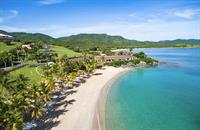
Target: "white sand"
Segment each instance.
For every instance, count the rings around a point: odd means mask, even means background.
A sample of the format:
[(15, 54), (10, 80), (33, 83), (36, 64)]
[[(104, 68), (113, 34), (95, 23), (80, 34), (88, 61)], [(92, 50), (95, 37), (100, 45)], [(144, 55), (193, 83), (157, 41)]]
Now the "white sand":
[[(127, 71), (127, 69), (121, 68), (108, 67), (104, 67), (105, 69), (98, 70), (94, 73), (103, 73), (100, 75), (95, 75), (88, 79), (87, 79), (86, 83), (80, 84), (82, 85), (77, 88), (76, 87), (77, 93), (67, 96), (66, 100), (72, 100), (72, 99), (76, 100), (76, 101), (66, 107), (66, 111), (67, 109), (68, 111), (61, 115), (55, 120), (60, 122), (59, 123), (58, 125), (52, 128), (54, 130), (90, 130), (94, 129), (94, 121), (93, 121), (98, 101), (99, 97), (101, 99), (100, 95), (103, 88), (107, 86), (105, 85), (112, 79), (123, 72)], [(63, 106), (62, 106), (57, 109), (62, 109), (65, 107)], [(100, 126), (95, 126), (98, 127)]]

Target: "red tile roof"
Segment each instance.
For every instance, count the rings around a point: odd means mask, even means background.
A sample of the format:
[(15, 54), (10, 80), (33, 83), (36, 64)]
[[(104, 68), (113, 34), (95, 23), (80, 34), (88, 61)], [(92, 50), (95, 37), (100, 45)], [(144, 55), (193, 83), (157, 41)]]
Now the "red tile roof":
[(112, 56), (96, 56), (95, 59), (98, 60), (125, 60), (135, 58), (131, 55), (114, 55)]

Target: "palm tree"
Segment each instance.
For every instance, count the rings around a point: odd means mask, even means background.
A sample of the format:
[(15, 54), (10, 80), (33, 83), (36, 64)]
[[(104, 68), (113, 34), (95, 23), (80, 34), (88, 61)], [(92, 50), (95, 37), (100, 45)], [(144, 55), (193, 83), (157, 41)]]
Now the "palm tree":
[(94, 57), (91, 57), (91, 59), (84, 62), (87, 62), (85, 63), (86, 71), (87, 72), (91, 72), (96, 69), (97, 63), (97, 62)]
[(20, 47), (16, 47), (15, 51), (16, 51), (17, 60), (19, 61), (20, 60), (20, 56), (21, 48)]
[(23, 121), (23, 117), (21, 112), (15, 111), (11, 110), (13, 111), (9, 111), (8, 115), (9, 113), (9, 121), (7, 125), (7, 127), (11, 129), (12, 130), (17, 130), (21, 128), (22, 128)]
[(1, 83), (0, 88), (0, 107), (1, 105), (0, 110), (0, 126), (4, 127), (3, 128), (3, 129), (7, 129), (16, 130), (22, 125), (23, 121), (23, 119), (21, 111), (18, 110), (18, 105), (20, 105), (16, 103), (17, 99), (13, 97), (14, 96), (10, 94), (10, 92), (5, 89), (2, 85)]
[(11, 62), (11, 66), (13, 66), (13, 62), (15, 57), (14, 56), (10, 51), (7, 55), (9, 63), (10, 62)]
[(50, 93), (52, 89), (51, 86), (44, 82), (41, 82), (40, 86), (42, 94), (42, 95), (44, 102), (46, 102), (50, 100), (51, 98), (51, 93)]
[(78, 70), (77, 73), (77, 75), (82, 75), (86, 72), (83, 70)]
[(97, 62), (93, 56), (90, 62), (90, 63), (92, 67), (92, 71), (96, 69), (97, 63)]
[(19, 74), (16, 78), (15, 82), (16, 80), (16, 87), (15, 85), (16, 91), (19, 91), (24, 90), (28, 83), (29, 79), (30, 78), (25, 77), (23, 74)]
[(34, 84), (32, 87), (32, 91), (31, 96), (32, 96), (32, 100), (31, 103), (32, 101), (31, 109), (32, 117), (35, 118), (39, 118), (42, 114), (42, 109), (44, 104), (43, 100), (42, 100), (40, 95), (42, 94), (42, 93), (39, 86), (38, 86)]
[(4, 77), (0, 77), (0, 85), (4, 87), (2, 88), (4, 88), (9, 91), (12, 91), (13, 87), (10, 85), (14, 82), (12, 81), (11, 81), (9, 76), (2, 76)]
[(55, 58), (59, 56), (58, 55), (57, 53), (49, 53), (48, 56), (48, 61), (55, 61)]
[(42, 109), (44, 104), (41, 100), (37, 99), (36, 99), (33, 104), (32, 107), (33, 105), (32, 110), (32, 117), (35, 119), (41, 117), (39, 116), (43, 116), (42, 115), (43, 110)]
[(7, 52), (5, 50), (4, 52), (0, 54), (0, 61), (4, 63), (4, 68), (8, 67), (7, 66), (8, 58)]

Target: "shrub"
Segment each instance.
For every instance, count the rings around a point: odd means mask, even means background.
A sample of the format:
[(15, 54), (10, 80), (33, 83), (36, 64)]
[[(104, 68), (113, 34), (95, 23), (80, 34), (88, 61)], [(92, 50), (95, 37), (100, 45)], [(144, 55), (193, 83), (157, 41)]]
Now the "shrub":
[(134, 59), (130, 61), (132, 62), (131, 63), (135, 64), (135, 65), (140, 63), (140, 59)]
[(135, 53), (134, 56), (138, 58), (147, 58), (147, 55), (143, 52), (138, 52), (140, 53)]
[(127, 61), (112, 61), (111, 64), (112, 66), (116, 67), (127, 64), (129, 62)]

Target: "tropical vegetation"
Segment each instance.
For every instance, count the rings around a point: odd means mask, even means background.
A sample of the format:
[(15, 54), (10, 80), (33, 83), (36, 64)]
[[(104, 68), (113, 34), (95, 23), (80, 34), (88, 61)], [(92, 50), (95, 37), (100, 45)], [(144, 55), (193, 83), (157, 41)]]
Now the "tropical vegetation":
[[(0, 76), (0, 82), (0, 129), (13, 129), (11, 130), (22, 129), (26, 122), (38, 119), (45, 111), (44, 106), (51, 100), (52, 96), (52, 91), (53, 91), (61, 87), (73, 87), (73, 83), (74, 79), (80, 75), (83, 75), (89, 72), (93, 72), (97, 64), (96, 60), (92, 57), (83, 56), (81, 60), (75, 61), (71, 60), (67, 56), (63, 56), (61, 59), (57, 59), (54, 64), (50, 65), (46, 65), (42, 67), (43, 71), (41, 75), (43, 77), (39, 83), (30, 82), (30, 78), (27, 77), (22, 74), (19, 74), (15, 76), (9, 73), (6, 73)], [(59, 79), (60, 84), (56, 84)]]
[(21, 43), (19, 42), (10, 42), (10, 44), (9, 45), (4, 42), (0, 42), (0, 53), (5, 51), (9, 51), (11, 49), (17, 48), (16, 47), (21, 45)]
[(156, 46), (162, 47), (167, 45), (151, 42), (141, 42), (134, 40), (128, 40), (119, 36), (111, 36), (104, 34), (83, 34), (60, 38), (56, 39), (46, 35), (41, 34), (21, 33), (9, 33), (4, 31), (0, 31), (2, 33), (14, 36), (16, 38), (14, 42), (10, 42), (6, 41), (0, 42), (0, 49), (4, 51), (0, 51), (0, 130), (13, 130), (22, 129), (27, 122), (38, 120), (46, 111), (46, 108), (54, 96), (53, 92), (64, 88), (67, 89), (71, 89), (78, 86), (82, 82), (84, 82), (85, 78), (89, 77), (97, 67), (100, 67), (105, 64), (115, 66), (115, 67), (125, 65), (137, 65), (143, 62), (149, 65), (153, 65), (159, 62), (149, 57), (142, 52), (134, 54), (134, 58), (129, 61), (120, 61), (104, 62), (100, 63), (96, 61), (94, 55), (98, 55), (102, 53), (108, 55), (114, 55), (110, 48), (118, 48), (129, 47), (131, 51), (133, 47), (146, 47), (155, 45)]
[[(22, 63), (26, 64), (32, 62), (38, 63), (42, 63), (51, 61), (55, 61), (55, 59), (60, 58), (65, 55), (67, 55), (70, 57), (76, 56), (80, 56), (82, 54), (73, 51), (64, 47), (60, 46), (50, 45), (38, 43), (26, 43), (22, 44), (21, 42), (11, 42), (11, 45), (8, 45), (3, 42), (0, 42), (0, 67), (7, 67), (12, 66), (16, 63), (17, 64), (22, 64)], [(22, 45), (30, 45), (31, 47), (31, 49), (26, 48), (22, 48)]]
[(131, 60), (126, 61), (128, 60), (121, 60), (109, 62), (108, 65), (112, 65), (112, 66), (116, 67), (124, 65), (135, 66), (139, 66), (139, 64), (143, 62), (144, 64), (145, 62), (145, 66), (150, 66), (159, 64), (158, 63), (158, 61), (152, 58), (147, 56), (144, 52), (139, 52), (134, 54), (134, 58)]
[[(48, 103), (52, 98), (52, 92), (58, 89), (63, 87), (68, 88), (74, 86), (73, 82), (79, 75), (83, 75), (93, 71), (96, 67), (96, 62), (94, 57), (88, 57), (83, 54), (81, 60), (74, 61), (69, 58), (72, 56), (80, 56), (80, 53), (75, 52), (66, 48), (52, 45), (45, 44), (37, 42), (26, 42), (23, 44), (31, 47), (31, 49), (27, 48), (28, 47), (23, 48), (21, 42), (17, 42), (16, 44), (11, 44), (14, 42), (10, 42), (8, 45), (5, 41), (0, 47), (5, 48), (0, 54), (0, 130), (13, 130), (22, 129), (26, 123), (32, 121), (36, 120), (40, 117), (45, 113), (45, 108)], [(57, 80), (61, 80), (62, 84), (56, 84)], [(16, 64), (22, 65), (17, 67)], [(69, 57), (65, 55), (66, 53)]]

